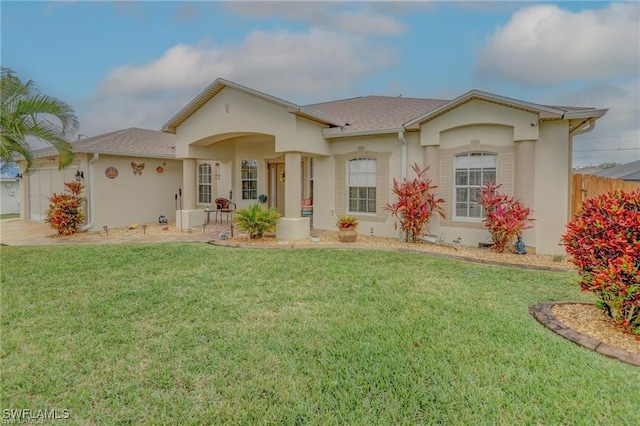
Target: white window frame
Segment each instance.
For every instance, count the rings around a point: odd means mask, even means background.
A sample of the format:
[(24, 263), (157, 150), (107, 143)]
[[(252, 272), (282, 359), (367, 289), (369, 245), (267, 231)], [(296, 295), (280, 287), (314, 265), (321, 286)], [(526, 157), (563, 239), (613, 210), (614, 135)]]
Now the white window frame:
[[(347, 211), (351, 214), (377, 214), (377, 196), (378, 174), (378, 158), (363, 156), (352, 158), (346, 161), (347, 185)], [(363, 211), (359, 207), (363, 202), (366, 207)], [(356, 192), (355, 197), (351, 193)], [(369, 209), (373, 204), (373, 210)], [(373, 164), (363, 164), (371, 162)], [(356, 209), (351, 208), (356, 205)]]
[[(200, 163), (197, 167), (197, 182), (198, 204), (205, 205), (211, 205), (213, 197), (212, 170), (213, 169), (211, 163)], [(204, 169), (208, 168), (208, 172)], [(206, 199), (208, 196), (208, 200)]]
[[(258, 183), (259, 169), (258, 160), (254, 159), (242, 159), (240, 165), (240, 169), (241, 177), (240, 181), (241, 185), (241, 200), (258, 200)], [(249, 163), (253, 163), (256, 167), (246, 167), (244, 166)], [(254, 185), (251, 185), (253, 181)]]
[[(475, 200), (479, 199), (482, 186), (489, 182), (497, 183), (498, 159), (498, 154), (489, 152), (466, 152), (454, 156), (453, 197), (453, 208), (455, 220), (462, 221), (470, 221), (479, 222), (485, 219), (486, 213), (483, 207), (478, 204)], [(466, 215), (462, 215), (459, 209), (462, 205), (466, 205)], [(474, 215), (473, 212), (479, 212)]]

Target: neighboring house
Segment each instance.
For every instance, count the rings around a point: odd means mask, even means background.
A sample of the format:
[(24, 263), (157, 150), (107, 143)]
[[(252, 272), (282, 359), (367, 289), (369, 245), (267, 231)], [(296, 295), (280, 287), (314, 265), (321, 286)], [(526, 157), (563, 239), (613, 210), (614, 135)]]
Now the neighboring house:
[(158, 131), (135, 128), (130, 128), (72, 142), (76, 159), (72, 165), (62, 170), (58, 170), (58, 157), (55, 148), (45, 148), (35, 151), (37, 161), (35, 170), (29, 174), (23, 173), (22, 183), (23, 187), (20, 213), (23, 219), (42, 221), (50, 204), (49, 198), (52, 193), (64, 193), (64, 182), (79, 180), (86, 185), (82, 194), (86, 199), (85, 208), (87, 223), (83, 229), (101, 230), (103, 226), (126, 226), (136, 223), (142, 224), (157, 221), (161, 214), (170, 219), (175, 219), (176, 203), (175, 196), (183, 180), (182, 160), (175, 160), (175, 136)]
[(606, 177), (628, 181), (640, 182), (640, 160), (604, 169), (592, 170), (586, 171), (578, 170), (577, 173)]
[(0, 180), (0, 193), (1, 197), (0, 202), (0, 214), (16, 214), (20, 212), (20, 183), (19, 170), (17, 166), (12, 164), (8, 164), (5, 166), (1, 167)]
[(438, 187), (437, 193), (445, 199), (446, 220), (434, 218), (430, 231), (449, 241), (461, 236), (465, 244), (473, 245), (490, 240), (482, 222), (483, 211), (476, 201), (482, 184), (493, 180), (503, 185), (501, 190), (521, 200), (534, 211), (535, 225), (524, 233), (524, 241), (539, 253), (553, 254), (562, 251), (558, 244), (570, 215), (572, 147), (573, 136), (591, 131), (596, 121), (606, 113), (606, 109), (541, 105), (474, 90), (452, 100), (441, 100), (372, 96), (301, 106), (226, 80), (217, 79), (163, 126), (163, 131), (176, 135), (175, 158), (183, 161), (182, 178), (183, 197), (181, 219), (186, 227), (202, 224), (203, 209), (212, 207), (215, 198), (232, 196), (239, 208), (255, 203), (260, 195), (267, 195), (267, 204), (277, 208), (281, 214), (276, 233), (278, 239), (300, 239), (310, 236), (310, 217), (301, 217), (301, 199), (313, 198), (313, 227), (320, 229), (335, 229), (335, 216), (346, 213), (358, 216), (361, 232), (396, 238), (399, 233), (384, 206), (396, 200), (391, 191), (393, 179), (411, 178), (410, 167), (413, 163), (430, 167), (428, 175)]

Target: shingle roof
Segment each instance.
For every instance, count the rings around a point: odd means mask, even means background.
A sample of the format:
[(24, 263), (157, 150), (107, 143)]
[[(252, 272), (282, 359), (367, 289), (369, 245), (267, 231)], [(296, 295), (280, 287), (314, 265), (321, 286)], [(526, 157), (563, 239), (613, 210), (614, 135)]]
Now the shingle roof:
[(412, 129), (430, 117), (434, 117), (445, 113), (472, 99), (483, 99), (488, 101), (539, 112), (545, 117), (562, 117), (566, 114), (580, 115), (584, 112), (595, 111), (593, 108), (562, 106), (550, 106), (532, 103), (504, 97), (476, 90), (472, 90), (453, 100), (375, 96), (368, 96), (322, 103), (307, 105), (306, 108), (320, 112), (348, 123), (340, 129), (340, 133), (345, 134), (353, 132), (391, 130), (403, 128)]
[(343, 100), (307, 105), (306, 107), (337, 118), (347, 123), (343, 128), (342, 132), (350, 132), (380, 129), (390, 129), (399, 128), (406, 122), (426, 112), (445, 104), (450, 101), (431, 99), (377, 96), (366, 96)]
[[(72, 142), (73, 153), (95, 153), (134, 156), (171, 158), (175, 158), (175, 135), (153, 130), (137, 128), (129, 128), (87, 138)], [(57, 151), (51, 147), (47, 147), (34, 151), (35, 157), (41, 157), (57, 155)]]

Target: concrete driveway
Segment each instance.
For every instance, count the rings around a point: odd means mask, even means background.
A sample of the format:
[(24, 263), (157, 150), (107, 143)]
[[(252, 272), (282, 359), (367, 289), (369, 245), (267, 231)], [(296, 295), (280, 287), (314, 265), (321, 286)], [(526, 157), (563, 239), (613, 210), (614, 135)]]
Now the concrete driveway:
[(34, 221), (23, 221), (19, 219), (9, 219), (0, 221), (0, 244), (5, 245), (34, 245), (33, 243), (40, 240), (42, 245), (45, 245), (45, 241), (52, 238), (47, 238), (55, 233), (48, 224)]
[(198, 230), (188, 233), (161, 235), (144, 235), (140, 232), (117, 236), (112, 235), (108, 236), (100, 232), (86, 233), (81, 236), (57, 236), (55, 231), (47, 224), (34, 221), (25, 221), (18, 219), (8, 219), (0, 221), (0, 244), (12, 246), (35, 246), (81, 244), (102, 244), (142, 242), (204, 242), (212, 240), (223, 230), (228, 232), (228, 226), (209, 224), (205, 232)]

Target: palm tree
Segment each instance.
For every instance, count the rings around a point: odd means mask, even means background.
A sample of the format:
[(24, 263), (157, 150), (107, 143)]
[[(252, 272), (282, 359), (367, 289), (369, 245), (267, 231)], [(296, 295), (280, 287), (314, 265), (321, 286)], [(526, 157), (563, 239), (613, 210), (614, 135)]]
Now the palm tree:
[(33, 168), (34, 155), (27, 141), (27, 137), (33, 137), (56, 148), (60, 157), (59, 167), (63, 168), (72, 163), (74, 156), (69, 141), (77, 131), (79, 126), (78, 120), (72, 107), (65, 103), (51, 96), (42, 94), (32, 80), (23, 83), (12, 70), (2, 67), (0, 74), (0, 159), (7, 163), (12, 161), (16, 155), (22, 156), (26, 162), (26, 172)]

